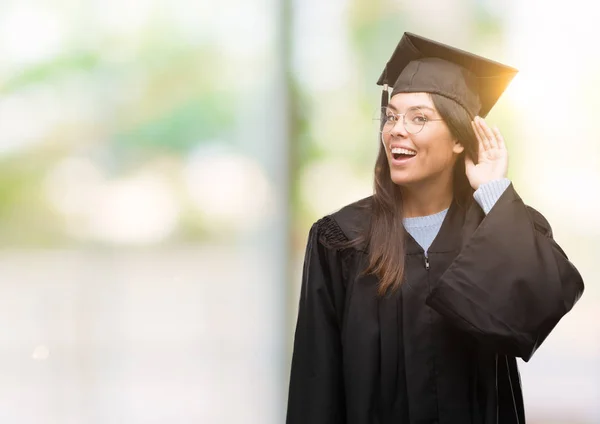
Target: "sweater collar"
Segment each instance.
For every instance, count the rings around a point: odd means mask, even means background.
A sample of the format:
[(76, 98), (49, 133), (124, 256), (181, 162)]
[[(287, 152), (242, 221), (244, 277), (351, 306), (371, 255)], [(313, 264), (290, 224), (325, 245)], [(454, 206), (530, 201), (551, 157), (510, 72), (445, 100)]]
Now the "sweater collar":
[[(463, 231), (466, 215), (472, 215), (478, 213), (477, 209), (481, 212), (480, 208), (477, 208), (475, 202), (472, 202), (468, 210), (463, 206), (458, 205), (454, 199), (444, 218), (439, 231), (428, 250), (428, 253), (442, 253), (460, 250), (462, 241)], [(406, 254), (422, 254), (424, 249), (416, 242), (412, 236), (405, 231), (406, 249)]]

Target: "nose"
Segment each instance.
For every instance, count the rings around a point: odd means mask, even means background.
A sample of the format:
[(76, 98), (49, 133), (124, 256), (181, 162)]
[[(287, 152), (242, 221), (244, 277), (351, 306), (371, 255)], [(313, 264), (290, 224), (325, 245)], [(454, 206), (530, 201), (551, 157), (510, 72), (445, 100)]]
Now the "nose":
[(397, 121), (391, 130), (390, 133), (393, 137), (406, 137), (408, 136), (408, 132), (406, 130), (404, 122), (404, 116), (401, 116), (401, 118), (397, 120)]

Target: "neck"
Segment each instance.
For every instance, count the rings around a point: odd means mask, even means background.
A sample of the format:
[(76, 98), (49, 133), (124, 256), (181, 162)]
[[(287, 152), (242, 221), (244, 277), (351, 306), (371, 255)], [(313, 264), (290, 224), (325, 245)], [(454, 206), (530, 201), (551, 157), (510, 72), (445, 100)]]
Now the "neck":
[(403, 212), (403, 218), (409, 218), (418, 217), (436, 214), (450, 207), (453, 199), (453, 194), (452, 177), (445, 178), (436, 183), (426, 182), (413, 186), (401, 186)]

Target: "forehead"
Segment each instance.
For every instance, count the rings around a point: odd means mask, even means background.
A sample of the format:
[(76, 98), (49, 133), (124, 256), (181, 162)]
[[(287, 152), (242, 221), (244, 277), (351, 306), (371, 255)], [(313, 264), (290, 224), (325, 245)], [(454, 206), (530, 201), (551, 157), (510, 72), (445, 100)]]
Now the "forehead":
[(418, 92), (420, 93), (399, 93), (393, 96), (390, 100), (389, 104), (393, 107), (398, 110), (403, 110), (411, 107), (418, 106), (427, 106), (435, 110), (435, 108), (430, 96), (428, 93)]

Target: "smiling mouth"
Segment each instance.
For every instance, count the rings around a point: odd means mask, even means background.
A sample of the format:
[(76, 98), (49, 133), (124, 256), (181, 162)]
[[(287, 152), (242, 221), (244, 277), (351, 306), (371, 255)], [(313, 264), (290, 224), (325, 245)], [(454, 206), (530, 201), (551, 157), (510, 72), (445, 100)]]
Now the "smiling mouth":
[(416, 155), (400, 154), (392, 154), (393, 158), (396, 160), (408, 159), (413, 157)]
[(414, 151), (402, 148), (393, 148), (391, 151), (392, 156), (394, 160), (402, 160), (409, 159), (415, 156), (416, 156), (416, 152)]

